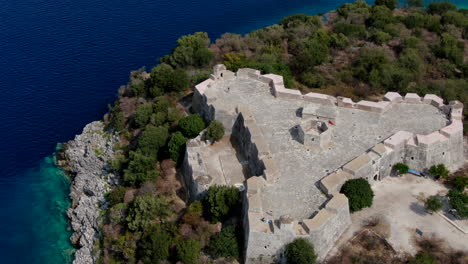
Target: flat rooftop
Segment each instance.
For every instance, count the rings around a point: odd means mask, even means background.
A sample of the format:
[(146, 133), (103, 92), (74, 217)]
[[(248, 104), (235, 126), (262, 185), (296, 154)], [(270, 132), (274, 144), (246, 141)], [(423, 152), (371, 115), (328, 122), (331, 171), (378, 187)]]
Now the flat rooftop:
[(320, 106), (321, 108), (329, 107), (330, 112), (337, 111), (337, 116), (333, 128), (333, 145), (326, 149), (320, 150), (310, 148), (297, 141), (296, 128), (303, 120), (300, 113), (304, 107), (310, 107), (313, 103), (301, 100), (277, 98), (272, 95), (267, 84), (251, 79), (234, 78), (236, 79), (218, 81), (205, 92), (211, 104), (217, 109), (230, 110), (234, 113), (237, 105), (247, 105), (264, 137), (281, 172), (281, 176), (274, 184), (265, 186), (261, 194), (263, 211), (275, 219), (287, 214), (296, 219), (304, 219), (309, 218), (326, 202), (327, 198), (318, 187), (318, 181), (400, 130), (421, 134), (427, 134), (445, 127), (448, 121), (445, 115), (435, 107), (428, 104), (394, 104), (384, 113), (377, 113), (355, 109), (331, 106)]

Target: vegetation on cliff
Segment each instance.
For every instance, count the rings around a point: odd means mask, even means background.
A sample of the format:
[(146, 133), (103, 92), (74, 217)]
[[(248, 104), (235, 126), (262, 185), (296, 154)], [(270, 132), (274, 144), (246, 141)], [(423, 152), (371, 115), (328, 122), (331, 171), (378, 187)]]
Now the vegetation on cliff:
[[(457, 99), (468, 105), (468, 65), (467, 61), (468, 13), (448, 3), (432, 3), (424, 10), (420, 0), (407, 1), (406, 9), (396, 9), (396, 0), (382, 0), (371, 6), (362, 1), (343, 5), (323, 17), (299, 14), (286, 17), (277, 24), (243, 35), (227, 33), (213, 42), (202, 32), (181, 37), (172, 53), (160, 59), (161, 63), (147, 72), (144, 68), (131, 72), (128, 84), (120, 89), (118, 98), (105, 117), (107, 128), (122, 138), (110, 167), (121, 176), (123, 185), (110, 192), (107, 197), (109, 207), (104, 214), (101, 245), (101, 263), (158, 263), (175, 263), (179, 261), (193, 264), (195, 260), (222, 257), (239, 258), (242, 248), (236, 226), (229, 225), (240, 206), (239, 193), (230, 188), (214, 187), (202, 203), (185, 204), (185, 191), (177, 176), (177, 169), (183, 159), (187, 140), (195, 137), (208, 126), (208, 137), (218, 140), (224, 135), (219, 123), (208, 124), (190, 108), (191, 88), (209, 77), (213, 65), (223, 63), (231, 70), (247, 67), (259, 69), (264, 73), (275, 73), (284, 76), (286, 86), (306, 92), (317, 92), (349, 97), (355, 100), (380, 96), (387, 91), (426, 93), (434, 93), (448, 100)], [(456, 193), (452, 194), (454, 205), (462, 198)]]

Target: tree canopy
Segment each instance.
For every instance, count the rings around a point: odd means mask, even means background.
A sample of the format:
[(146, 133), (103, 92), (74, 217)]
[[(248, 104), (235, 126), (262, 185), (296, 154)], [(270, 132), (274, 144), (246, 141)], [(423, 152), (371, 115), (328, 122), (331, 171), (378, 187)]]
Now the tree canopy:
[(179, 121), (179, 125), (184, 136), (191, 138), (197, 137), (202, 130), (206, 127), (205, 123), (202, 118), (199, 114), (191, 114), (191, 115), (184, 117)]
[(240, 205), (240, 196), (239, 191), (236, 187), (232, 186), (221, 186), (215, 185), (208, 188), (208, 193), (204, 201), (204, 203), (206, 210), (203, 210), (208, 213), (210, 218), (213, 223), (224, 220), (232, 211)]
[(367, 207), (371, 207), (372, 206), (374, 194), (368, 181), (362, 178), (352, 179), (345, 182), (341, 189), (341, 193), (345, 194), (349, 201), (349, 205), (351, 212), (355, 212)]
[(316, 263), (317, 255), (315, 254), (313, 245), (310, 242), (303, 238), (297, 238), (292, 242), (286, 245), (285, 252), (288, 264), (312, 264)]
[(142, 230), (159, 221), (163, 221), (166, 218), (171, 215), (172, 211), (172, 206), (169, 202), (166, 197), (160, 196), (156, 196), (153, 194), (149, 193), (139, 196), (137, 196), (131, 205), (129, 211), (127, 219), (128, 227), (129, 229), (134, 231), (138, 230)]

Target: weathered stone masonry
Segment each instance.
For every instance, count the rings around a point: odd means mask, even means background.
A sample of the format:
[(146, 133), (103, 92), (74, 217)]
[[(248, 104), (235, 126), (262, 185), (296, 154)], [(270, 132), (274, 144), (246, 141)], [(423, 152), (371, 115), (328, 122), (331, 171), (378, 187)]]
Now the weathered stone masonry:
[[(413, 93), (403, 97), (397, 93), (387, 93), (383, 102), (362, 101), (355, 103), (350, 99), (315, 93), (302, 95), (300, 91), (285, 88), (282, 76), (272, 74), (261, 75), (259, 71), (251, 69), (241, 69), (236, 73), (230, 72), (222, 65), (216, 65), (210, 78), (196, 86), (192, 108), (207, 120), (218, 120), (225, 126), (227, 134), (233, 138), (246, 162), (251, 174), (245, 181), (243, 225), (245, 230), (246, 249), (245, 253), (246, 263), (255, 263), (261, 260), (281, 259), (284, 245), (298, 237), (303, 237), (312, 242), (320, 258), (324, 257), (351, 222), (347, 198), (338, 192), (346, 180), (354, 178), (368, 178), (371, 182), (389, 175), (395, 162), (406, 162), (412, 169), (423, 170), (435, 164), (444, 163), (453, 171), (463, 165), (463, 127), (461, 122), (463, 106), (460, 102), (454, 101), (445, 106), (442, 99), (434, 95), (426, 95), (423, 99)], [(192, 199), (199, 199), (210, 185), (206, 164), (199, 152), (211, 147), (198, 138), (188, 142), (184, 165), (184, 179)], [(433, 124), (417, 123), (401, 119), (408, 127), (409, 131), (400, 130), (388, 135), (388, 128), (374, 132), (379, 138), (371, 138), (370, 127), (359, 127), (359, 123), (342, 125), (349, 119), (347, 115), (356, 117), (356, 121), (370, 119), (378, 123), (387, 116), (407, 108), (427, 111), (426, 118), (437, 117)], [(268, 110), (260, 109), (254, 105), (243, 102), (242, 95), (248, 97), (259, 96), (263, 107), (272, 107), (271, 114), (276, 113), (279, 117), (284, 111), (274, 112), (274, 104), (283, 104), (293, 107), (297, 106), (301, 116), (298, 120), (279, 123), (267, 116), (257, 116), (260, 110), (268, 114)], [(307, 161), (307, 154), (324, 165), (306, 164), (313, 170), (305, 168), (299, 171), (304, 175), (297, 176), (284, 166), (289, 161), (294, 162), (294, 157)], [(305, 218), (303, 213), (293, 215), (283, 214), (281, 208), (304, 207), (313, 208)], [(292, 190), (300, 200), (283, 200), (280, 193), (276, 199), (275, 191)], [(316, 184), (323, 193), (303, 193), (302, 191)], [(268, 87), (269, 92), (264, 93), (250, 90), (250, 86), (254, 87)], [(348, 139), (340, 128), (354, 129)], [(312, 196), (317, 198), (314, 206), (304, 202)], [(276, 145), (273, 138), (288, 140)], [(250, 85), (242, 93), (239, 89), (244, 85)], [(426, 134), (418, 134), (411, 131), (433, 132)], [(228, 96), (241, 96), (237, 100)], [(338, 156), (326, 158), (336, 152)], [(295, 122), (295, 126), (289, 127), (291, 122)], [(418, 117), (414, 122), (421, 122)], [(324, 172), (321, 167), (328, 168)]]

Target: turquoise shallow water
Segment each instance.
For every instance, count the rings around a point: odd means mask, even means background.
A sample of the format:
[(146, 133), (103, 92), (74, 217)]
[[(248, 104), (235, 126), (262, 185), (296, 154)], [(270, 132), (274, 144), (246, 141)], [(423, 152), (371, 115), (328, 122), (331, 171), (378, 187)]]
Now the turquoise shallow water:
[[(71, 203), (68, 198), (69, 181), (62, 171), (54, 165), (53, 158), (56, 142), (64, 142), (81, 132), (83, 125), (100, 118), (106, 111), (106, 105), (114, 100), (117, 88), (127, 80), (129, 71), (145, 65), (150, 67), (156, 63), (156, 58), (170, 52), (180, 35), (206, 30), (213, 40), (224, 32), (243, 33), (278, 22), (283, 16), (300, 12), (312, 14), (328, 11), (347, 1), (341, 0), (227, 0), (223, 1), (193, 0), (144, 0), (122, 1), (96, 0), (0, 0), (0, 85), (1, 98), (0, 111), (0, 197), (2, 204), (0, 216), (0, 264), (44, 263), (48, 264), (69, 263), (72, 258), (73, 248), (69, 242), (70, 232), (65, 212)], [(468, 8), (467, 0), (455, 2)]]

